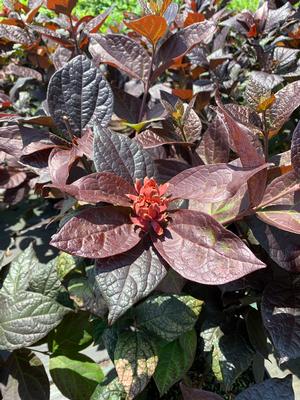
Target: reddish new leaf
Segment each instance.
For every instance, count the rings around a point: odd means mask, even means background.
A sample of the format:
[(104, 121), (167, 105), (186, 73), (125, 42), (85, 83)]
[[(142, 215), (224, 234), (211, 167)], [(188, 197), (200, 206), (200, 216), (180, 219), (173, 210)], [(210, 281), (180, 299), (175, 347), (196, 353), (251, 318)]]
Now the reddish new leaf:
[(124, 35), (110, 34), (105, 35), (93, 34), (91, 37), (91, 43), (89, 49), (94, 59), (99, 60), (103, 63), (106, 63), (120, 69), (132, 77), (144, 81), (148, 79), (150, 71), (150, 65), (151, 63), (150, 58), (146, 50), (134, 40)]
[(50, 244), (57, 248), (73, 255), (90, 258), (103, 258), (113, 256), (127, 251), (134, 247), (141, 239), (138, 231), (131, 222), (128, 213), (120, 208), (111, 206), (106, 207), (88, 208), (69, 220), (61, 229), (58, 233), (53, 236)]
[(70, 169), (77, 158), (76, 152), (74, 148), (66, 149), (55, 148), (50, 152), (48, 163), (49, 167), (49, 171), (53, 185), (65, 185), (69, 176)]
[(195, 199), (199, 200), (203, 203), (217, 202), (220, 201), (227, 200), (234, 196), (238, 189), (253, 176), (254, 176), (262, 170), (266, 168), (266, 164), (257, 168), (247, 168), (237, 167), (227, 164), (211, 164), (209, 165), (199, 166), (185, 170), (174, 177), (169, 182), (168, 194), (171, 194), (174, 198)]
[(63, 13), (61, 14), (71, 15), (71, 13), (77, 2), (77, 0), (47, 0), (47, 5), (48, 9), (55, 11), (57, 13)]
[(157, 15), (147, 15), (139, 19), (128, 22), (124, 21), (125, 25), (136, 32), (145, 37), (151, 42), (154, 47), (159, 39), (163, 37), (166, 32), (167, 28), (167, 24), (166, 20), (163, 16)]
[(58, 186), (54, 185), (50, 186), (58, 189), (76, 198), (77, 200), (91, 203), (106, 202), (115, 205), (120, 205), (125, 207), (130, 206), (130, 201), (126, 195), (127, 194), (136, 194), (134, 188), (124, 179), (112, 173), (106, 172), (101, 173), (94, 173), (83, 177), (69, 185)]
[(291, 147), (291, 159), (292, 165), (296, 174), (300, 181), (300, 122), (299, 122), (296, 127), (293, 133)]
[(170, 219), (163, 239), (153, 238), (154, 244), (156, 248), (161, 255), (169, 264), (174, 269), (185, 278), (196, 282), (213, 285), (226, 283), (239, 278), (252, 272), (265, 267), (265, 264), (255, 257), (246, 245), (236, 236), (221, 225), (210, 216), (206, 214), (189, 210), (180, 210), (170, 214)]
[(113, 6), (112, 6), (108, 8), (104, 13), (100, 14), (93, 18), (85, 25), (84, 30), (89, 32), (90, 33), (96, 33), (100, 28), (106, 20), (109, 15), (112, 11), (113, 10)]

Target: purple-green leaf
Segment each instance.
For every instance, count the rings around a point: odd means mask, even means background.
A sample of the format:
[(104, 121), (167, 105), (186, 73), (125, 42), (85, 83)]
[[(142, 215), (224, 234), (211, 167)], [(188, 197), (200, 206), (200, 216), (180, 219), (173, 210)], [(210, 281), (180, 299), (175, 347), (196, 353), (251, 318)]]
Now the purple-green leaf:
[(188, 210), (180, 210), (171, 214), (167, 229), (163, 238), (153, 239), (155, 247), (161, 255), (169, 264), (174, 269), (185, 278), (197, 282), (207, 284), (221, 284), (235, 280), (254, 271), (265, 267), (265, 264), (255, 257), (248, 247), (234, 234), (227, 230), (209, 215), (199, 212)]

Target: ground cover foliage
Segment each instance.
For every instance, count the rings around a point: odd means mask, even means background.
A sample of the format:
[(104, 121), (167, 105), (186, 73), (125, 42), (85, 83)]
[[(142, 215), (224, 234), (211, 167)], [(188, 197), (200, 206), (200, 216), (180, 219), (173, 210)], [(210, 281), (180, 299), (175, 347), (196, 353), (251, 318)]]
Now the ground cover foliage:
[[(63, 0), (31, 1), (26, 6), (17, 1), (5, 0), (5, 7), (0, 25), (1, 64), (0, 127), (1, 246), (0, 251), (0, 391), (3, 399), (49, 399), (49, 381), (35, 346), (46, 343), (51, 378), (63, 395), (72, 400), (172, 399), (197, 400), (207, 399), (266, 400), (273, 398), (293, 399), (292, 374), (282, 379), (268, 377), (263, 364), (274, 353), (279, 366), (300, 358), (299, 330), (300, 326), (300, 127), (299, 123), (300, 87), (299, 45), (300, 41), (299, 13), (290, 2), (265, 2), (256, 12), (246, 11), (235, 14), (226, 8), (226, 1), (189, 1), (179, 6), (169, 0), (154, 2), (141, 1), (142, 15), (127, 12), (121, 26), (114, 25), (104, 34), (98, 33), (112, 9), (94, 17), (86, 15), (79, 20), (71, 13), (77, 1)], [(115, 368), (107, 377), (94, 361), (81, 352), (92, 343), (106, 349)], [(56, 13), (54, 20), (39, 12), (41, 5)]]

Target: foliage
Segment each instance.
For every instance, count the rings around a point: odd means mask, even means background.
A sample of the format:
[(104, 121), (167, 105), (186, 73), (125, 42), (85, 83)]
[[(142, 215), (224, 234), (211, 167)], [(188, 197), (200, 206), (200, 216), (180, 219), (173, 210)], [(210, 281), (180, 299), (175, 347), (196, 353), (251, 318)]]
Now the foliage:
[[(293, 398), (291, 377), (266, 379), (263, 362), (272, 352), (280, 364), (300, 357), (299, 328), (300, 143), (299, 16), (291, 4), (264, 3), (258, 10), (232, 14), (226, 7), (227, 1), (186, 1), (181, 8), (170, 0), (154, 2), (141, 1), (139, 14), (127, 12), (120, 24), (108, 28), (107, 34), (99, 33), (113, 9), (108, 8), (95, 16), (74, 14), (76, 0), (48, 0), (47, 5), (51, 18), (42, 12), (43, 0), (33, 0), (27, 5), (11, 0), (6, 0), (1, 24), (0, 161), (1, 215), (0, 290), (0, 389), (3, 400), (35, 398), (49, 399), (49, 381), (43, 365), (35, 352), (35, 345), (42, 343), (48, 347), (51, 379), (63, 395), (70, 399), (167, 399), (174, 387), (181, 391), (184, 400), (233, 398), (246, 399)], [(115, 375), (106, 377), (98, 364), (81, 352), (93, 343), (105, 347), (115, 368)], [(251, 384), (237, 385), (244, 375), (253, 376)]]

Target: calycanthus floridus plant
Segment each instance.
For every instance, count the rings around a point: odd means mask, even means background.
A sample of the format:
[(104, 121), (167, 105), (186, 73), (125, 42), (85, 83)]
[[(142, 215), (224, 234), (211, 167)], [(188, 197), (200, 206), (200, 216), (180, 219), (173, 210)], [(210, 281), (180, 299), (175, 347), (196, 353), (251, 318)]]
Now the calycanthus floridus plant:
[[(300, 104), (299, 61), (299, 18), (291, 5), (271, 9), (267, 2), (254, 13), (246, 11), (232, 16), (219, 2), (187, 2), (181, 10), (171, 1), (141, 2), (143, 16), (129, 15), (124, 24), (128, 33), (120, 33), (115, 25), (106, 35), (98, 32), (111, 10), (94, 18), (89, 15), (78, 21), (71, 12), (76, 2), (50, 0), (47, 7), (59, 15), (54, 22), (39, 17), (40, 2), (34, 2), (32, 10), (17, 2), (9, 5), (0, 26), (5, 52), (3, 58), (6, 74), (31, 74), (26, 91), (35, 83), (47, 95), (42, 109), (32, 115), (35, 102), (24, 95), (14, 98), (22, 86), (20, 81), (10, 95), (0, 92), (0, 126), (1, 185), (5, 208), (3, 231), (5, 237), (12, 213), (20, 207), (22, 219), (12, 226), (5, 254), (0, 253), (1, 300), (0, 319), (0, 390), (3, 400), (49, 399), (49, 381), (34, 345), (46, 346), (52, 380), (64, 396), (72, 400), (178, 399), (193, 400), (294, 398), (291, 374), (283, 378), (268, 376), (267, 361), (270, 355), (292, 370), (288, 362), (299, 359), (300, 259), (300, 130), (298, 108)], [(113, 379), (106, 377), (100, 366), (81, 352), (92, 343), (106, 348), (115, 372)], [(7, 61), (9, 54), (19, 57), (12, 43), (20, 43), (26, 67)], [(17, 256), (36, 232), (36, 242)]]

